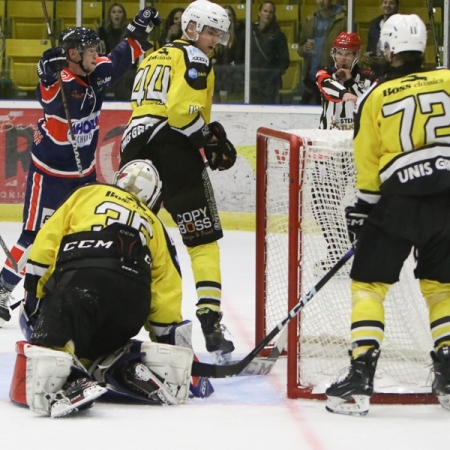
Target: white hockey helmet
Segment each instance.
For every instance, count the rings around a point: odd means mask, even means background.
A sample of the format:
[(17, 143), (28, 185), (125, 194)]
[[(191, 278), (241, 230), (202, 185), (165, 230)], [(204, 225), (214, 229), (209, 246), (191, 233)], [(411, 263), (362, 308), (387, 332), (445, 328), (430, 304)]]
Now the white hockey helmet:
[(383, 53), (388, 52), (395, 54), (408, 51), (415, 51), (424, 53), (426, 46), (427, 33), (425, 23), (415, 14), (408, 15), (398, 14), (394, 14), (388, 18), (381, 29), (379, 41), (380, 48)]
[(126, 164), (114, 175), (113, 184), (133, 194), (145, 203), (150, 209), (156, 204), (161, 192), (162, 183), (158, 172), (151, 162), (150, 160), (135, 160)]
[(225, 46), (228, 42), (229, 38), (230, 21), (227, 13), (225, 9), (219, 5), (206, 0), (196, 0), (188, 5), (182, 15), (181, 22), (181, 27), (184, 33), (191, 21), (196, 23), (197, 38), (193, 40), (197, 41), (199, 33), (203, 32), (204, 27), (209, 27), (221, 31), (222, 33), (219, 43)]

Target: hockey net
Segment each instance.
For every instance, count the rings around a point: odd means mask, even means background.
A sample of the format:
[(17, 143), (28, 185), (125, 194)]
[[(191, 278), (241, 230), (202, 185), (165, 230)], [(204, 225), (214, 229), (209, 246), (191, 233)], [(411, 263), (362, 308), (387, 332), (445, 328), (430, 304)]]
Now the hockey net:
[[(257, 134), (256, 278), (256, 341), (263, 339), (267, 332), (271, 331), (350, 247), (345, 223), (344, 208), (355, 203), (355, 198), (352, 131), (314, 130), (295, 130), (283, 132), (260, 127)], [(288, 398), (324, 398), (325, 389), (338, 374), (344, 375), (349, 365), (351, 300), (349, 271), (351, 266), (350, 260), (302, 310), (296, 319), (289, 324), (287, 352), (287, 372)], [(400, 403), (435, 403), (435, 398), (431, 395), (430, 358), (429, 352), (432, 348), (427, 309), (413, 274), (414, 262), (412, 254), (405, 264), (399, 282), (391, 288), (385, 302), (385, 336), (376, 375), (373, 402)]]

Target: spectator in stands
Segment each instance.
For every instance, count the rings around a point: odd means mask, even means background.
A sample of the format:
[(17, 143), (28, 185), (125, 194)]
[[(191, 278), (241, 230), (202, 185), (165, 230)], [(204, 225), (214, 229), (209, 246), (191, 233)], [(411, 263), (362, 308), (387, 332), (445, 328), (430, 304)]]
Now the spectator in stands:
[(366, 51), (362, 60), (365, 65), (373, 70), (379, 76), (384, 74), (386, 66), (385, 58), (383, 57), (381, 49), (378, 48), (378, 43), (381, 29), (387, 19), (392, 15), (398, 13), (399, 9), (399, 0), (381, 0), (380, 9), (382, 10), (383, 14), (375, 18), (370, 22), (368, 34), (368, 41)]
[(321, 104), (321, 95), (316, 83), (316, 76), (317, 72), (320, 68), (333, 65), (333, 60), (331, 54), (331, 50), (335, 39), (341, 32), (346, 31), (347, 25), (346, 14), (341, 5), (333, 5), (331, 0), (315, 0), (317, 7), (317, 11), (305, 19), (301, 26), (301, 30), (298, 49), (298, 54), (304, 58), (303, 69), (303, 82), (304, 84), (301, 104)]
[[(101, 26), (98, 29), (98, 34), (103, 44), (102, 52), (103, 50), (106, 55), (123, 40), (126, 38), (126, 29), (128, 25), (126, 11), (124, 7), (121, 3), (113, 3), (110, 7), (107, 14), (105, 27)], [(136, 64), (132, 65), (124, 76), (109, 88), (109, 91), (114, 93), (114, 99), (119, 100), (124, 100), (128, 101), (130, 99), (133, 83), (136, 73)]]
[(180, 39), (182, 35), (181, 24), (181, 18), (185, 8), (178, 7), (173, 9), (172, 9), (165, 20), (164, 25), (159, 41), (160, 47), (172, 42), (176, 39)]
[[(272, 104), (279, 103), (279, 91), (282, 85), (282, 76), (286, 71), (290, 64), (290, 59), (286, 36), (281, 30), (276, 18), (276, 5), (271, 1), (265, 1), (260, 6), (258, 13), (259, 20), (252, 25), (251, 34), (251, 77), (250, 81), (251, 95), (251, 103), (266, 104)], [(240, 45), (236, 53), (236, 64), (244, 64), (245, 45)]]
[[(243, 22), (237, 20), (236, 14), (231, 5), (224, 5), (223, 7), (227, 13), (230, 21), (230, 38), (227, 45), (220, 44), (215, 47), (210, 59), (214, 66), (215, 78), (215, 93), (217, 96), (221, 92), (227, 95), (243, 94), (244, 84), (244, 66), (237, 66), (235, 62), (237, 49), (244, 47), (245, 33), (245, 26)], [(222, 95), (219, 100), (224, 101)]]

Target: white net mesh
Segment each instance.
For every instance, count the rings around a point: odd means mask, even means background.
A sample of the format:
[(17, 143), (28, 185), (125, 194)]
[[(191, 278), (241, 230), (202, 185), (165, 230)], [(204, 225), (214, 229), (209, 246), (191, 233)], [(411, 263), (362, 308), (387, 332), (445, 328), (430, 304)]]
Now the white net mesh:
[[(304, 296), (350, 247), (345, 222), (344, 209), (355, 201), (352, 131), (294, 130), (289, 132), (301, 137), (305, 146), (304, 171), (301, 171), (300, 217), (298, 229), (290, 232), (298, 232), (300, 237), (298, 268), (298, 275), (301, 281), (298, 298)], [(429, 374), (431, 361), (428, 353), (432, 348), (427, 309), (413, 274), (414, 262), (411, 255), (403, 269), (400, 282), (392, 287), (385, 301), (385, 336), (375, 382), (376, 392), (395, 393), (430, 392)], [(313, 388), (313, 393), (322, 393), (332, 378), (349, 365), (351, 303), (349, 271), (351, 260), (340, 271), (302, 310), (299, 330), (298, 369), (298, 385)], [(267, 162), (265, 175), (267, 194), (266, 210), (267, 224), (265, 234), (266, 260), (265, 280), (267, 292), (265, 310), (266, 330), (271, 330), (286, 316), (288, 292), (288, 214), (297, 214), (296, 207), (289, 211), (289, 142), (278, 138), (268, 138), (266, 152)]]

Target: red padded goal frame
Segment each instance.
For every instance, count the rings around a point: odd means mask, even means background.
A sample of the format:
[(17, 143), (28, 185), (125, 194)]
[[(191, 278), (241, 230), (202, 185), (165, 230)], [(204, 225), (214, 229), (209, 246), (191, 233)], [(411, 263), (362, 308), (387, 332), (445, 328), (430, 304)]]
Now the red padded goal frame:
[[(299, 219), (302, 215), (302, 197), (301, 192), (303, 180), (302, 175), (305, 148), (301, 137), (290, 133), (262, 127), (257, 130), (256, 167), (256, 261), (255, 312), (256, 316), (255, 329), (255, 340), (258, 344), (270, 330), (266, 330), (266, 314), (265, 307), (267, 299), (266, 281), (265, 277), (267, 262), (265, 241), (267, 226), (266, 204), (267, 200), (267, 143), (269, 138), (279, 139), (288, 143), (290, 149), (288, 156), (283, 149), (276, 151), (277, 159), (289, 157), (289, 196), (288, 205), (289, 210), (288, 227), (288, 294), (286, 314), (300, 301), (301, 270), (301, 262), (299, 258), (302, 242)], [(288, 398), (326, 399), (325, 394), (313, 394), (311, 388), (300, 386), (297, 379), (300, 342), (299, 314), (288, 324), (287, 357), (287, 394)], [(371, 399), (371, 403), (394, 404), (433, 404), (438, 403), (437, 398), (431, 394), (385, 394), (375, 393)], [(307, 286), (308, 291), (314, 286)]]

